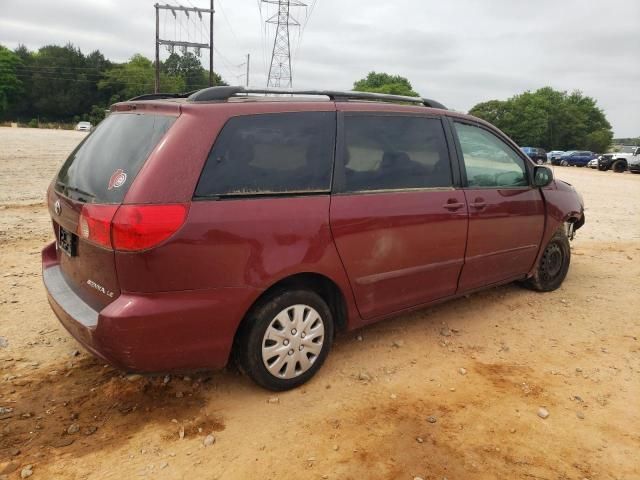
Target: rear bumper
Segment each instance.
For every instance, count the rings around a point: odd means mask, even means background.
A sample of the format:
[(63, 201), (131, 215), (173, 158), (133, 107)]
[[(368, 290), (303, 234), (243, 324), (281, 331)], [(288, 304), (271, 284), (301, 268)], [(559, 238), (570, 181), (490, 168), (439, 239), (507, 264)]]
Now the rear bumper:
[(127, 371), (146, 372), (162, 372), (201, 369), (218, 369), (224, 367), (228, 360), (236, 330), (246, 311), (261, 292), (255, 288), (224, 288), (170, 292), (136, 293), (124, 292), (101, 311), (94, 310), (75, 294), (66, 281), (55, 259), (55, 244), (50, 244), (43, 251), (43, 278), (51, 308), (69, 333), (90, 352), (116, 368)]

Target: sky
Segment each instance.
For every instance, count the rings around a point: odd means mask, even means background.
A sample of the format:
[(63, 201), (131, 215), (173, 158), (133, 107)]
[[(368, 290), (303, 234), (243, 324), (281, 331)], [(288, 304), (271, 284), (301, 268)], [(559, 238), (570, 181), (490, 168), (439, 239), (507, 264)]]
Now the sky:
[[(477, 103), (493, 99), (502, 99), (547, 85), (560, 90), (581, 90), (584, 94), (595, 98), (612, 125), (616, 137), (640, 136), (640, 0), (450, 0), (446, 1), (398, 0), (391, 2), (356, 0), (307, 0), (308, 7), (295, 9), (294, 14), (304, 28), (292, 28), (293, 80), (294, 88), (351, 89), (354, 82), (373, 70), (406, 76), (422, 96), (437, 100), (454, 110), (467, 111)], [(10, 48), (23, 44), (33, 50), (47, 44), (72, 43), (86, 53), (98, 49), (112, 61), (125, 61), (137, 52), (153, 59), (155, 37), (154, 0), (0, 0), (0, 43)], [(244, 84), (246, 54), (251, 54), (250, 81), (252, 86), (265, 86), (273, 39), (274, 27), (265, 28), (263, 21), (274, 12), (273, 5), (263, 4), (261, 10), (259, 0), (215, 0), (214, 33), (214, 67), (229, 84)], [(202, 25), (178, 12), (176, 22), (168, 11), (167, 18), (161, 16), (161, 36), (206, 43), (207, 21)], [(208, 0), (161, 0), (167, 3), (208, 7)], [(202, 63), (208, 69), (208, 54), (202, 51)], [(165, 59), (169, 52), (163, 48), (161, 55)]]

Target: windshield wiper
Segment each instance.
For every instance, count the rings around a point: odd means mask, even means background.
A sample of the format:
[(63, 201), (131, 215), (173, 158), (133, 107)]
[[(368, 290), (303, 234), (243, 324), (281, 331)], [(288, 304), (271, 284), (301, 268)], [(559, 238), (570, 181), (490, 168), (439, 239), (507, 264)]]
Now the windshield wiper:
[[(78, 194), (83, 195), (91, 199), (96, 197), (92, 194), (81, 189), (77, 187), (68, 185), (58, 180), (57, 179), (56, 184), (60, 186), (68, 192), (71, 191)], [(78, 197), (78, 199), (76, 199), (85, 203), (87, 202), (87, 199), (81, 198), (83, 197)]]

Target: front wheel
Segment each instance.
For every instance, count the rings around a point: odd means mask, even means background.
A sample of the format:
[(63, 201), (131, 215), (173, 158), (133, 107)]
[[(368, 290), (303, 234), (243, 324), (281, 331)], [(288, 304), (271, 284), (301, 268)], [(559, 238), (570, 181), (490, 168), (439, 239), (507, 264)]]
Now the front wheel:
[(626, 166), (623, 160), (616, 160), (612, 165), (612, 170), (616, 173), (622, 173), (626, 170)]
[(567, 160), (562, 160), (561, 162), (560, 160), (560, 165), (563, 166), (569, 166), (569, 164)]
[(556, 232), (547, 245), (540, 259), (532, 277), (527, 280), (526, 285), (530, 288), (537, 291), (546, 292), (556, 290), (563, 282), (567, 274), (570, 264), (570, 260), (571, 254), (569, 240), (563, 227)]
[(309, 290), (293, 290), (276, 293), (260, 301), (249, 314), (239, 335), (236, 355), (239, 367), (255, 382), (265, 388), (275, 391), (282, 391), (294, 388), (306, 382), (319, 370), (329, 352), (333, 341), (334, 325), (330, 308), (318, 294)]

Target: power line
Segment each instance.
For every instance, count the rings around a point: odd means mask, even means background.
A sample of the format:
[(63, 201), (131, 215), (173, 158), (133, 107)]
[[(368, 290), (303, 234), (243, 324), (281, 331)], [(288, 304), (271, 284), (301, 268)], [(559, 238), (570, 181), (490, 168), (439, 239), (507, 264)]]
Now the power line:
[(312, 15), (316, 5), (317, 5), (317, 0), (312, 0), (311, 5), (306, 11), (305, 19), (300, 30), (297, 43), (293, 57), (294, 61), (297, 59), (298, 52), (300, 48), (301, 43), (305, 30), (310, 18)]
[[(154, 90), (157, 94), (160, 89), (160, 60), (159, 51), (160, 45), (165, 45), (172, 49), (176, 46), (181, 47), (186, 54), (187, 48), (195, 48), (197, 53), (201, 49), (209, 49), (209, 84), (213, 86), (213, 27), (214, 5), (213, 0), (210, 0), (210, 8), (206, 9), (193, 6), (189, 7), (172, 5), (167, 4), (161, 5), (157, 3), (154, 5), (155, 11), (156, 32), (155, 35), (155, 86)], [(183, 12), (189, 20), (187, 23), (187, 41), (180, 40), (176, 40), (174, 35), (174, 39), (170, 40), (160, 38), (159, 16), (161, 10), (170, 12), (182, 28), (182, 21), (178, 19), (176, 12)], [(200, 23), (202, 31), (202, 13), (209, 13), (209, 29), (208, 44), (188, 41), (190, 40), (190, 34), (188, 26), (190, 19), (189, 12), (197, 14), (201, 21)]]
[(229, 28), (229, 29), (236, 41), (236, 42), (240, 43), (240, 41), (237, 36), (225, 12), (223, 5), (222, 0), (218, 0), (218, 7), (219, 7), (223, 17)]

